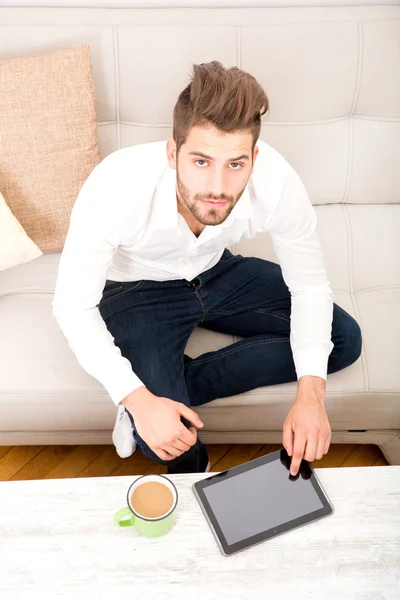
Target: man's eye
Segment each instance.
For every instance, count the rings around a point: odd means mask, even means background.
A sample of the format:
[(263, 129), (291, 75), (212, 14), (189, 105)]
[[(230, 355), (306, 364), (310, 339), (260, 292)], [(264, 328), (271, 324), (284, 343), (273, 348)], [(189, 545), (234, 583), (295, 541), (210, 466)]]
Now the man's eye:
[[(194, 162), (196, 163), (203, 162), (203, 163), (207, 162), (203, 159), (198, 159)], [(239, 165), (237, 166), (241, 167), (243, 166), (239, 163), (236, 163), (234, 162), (229, 164), (234, 165)], [(233, 168), (235, 169), (231, 169), (234, 170), (239, 170), (241, 169)], [(200, 164), (199, 166), (201, 166)]]

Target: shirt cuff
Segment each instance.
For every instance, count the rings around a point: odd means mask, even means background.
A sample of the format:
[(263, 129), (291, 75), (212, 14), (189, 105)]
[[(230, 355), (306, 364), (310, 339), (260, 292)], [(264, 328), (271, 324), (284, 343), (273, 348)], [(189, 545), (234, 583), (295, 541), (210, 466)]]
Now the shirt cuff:
[(132, 372), (131, 373), (124, 374), (123, 380), (119, 377), (117, 381), (113, 382), (109, 385), (104, 386), (109, 394), (112, 400), (117, 407), (121, 402), (122, 400), (136, 389), (137, 389), (145, 384)]
[(317, 376), (327, 380), (327, 367), (329, 355), (333, 347), (332, 343), (332, 347), (328, 354), (323, 350), (317, 349), (303, 350), (294, 356), (294, 360), (297, 377), (299, 379), (303, 376)]

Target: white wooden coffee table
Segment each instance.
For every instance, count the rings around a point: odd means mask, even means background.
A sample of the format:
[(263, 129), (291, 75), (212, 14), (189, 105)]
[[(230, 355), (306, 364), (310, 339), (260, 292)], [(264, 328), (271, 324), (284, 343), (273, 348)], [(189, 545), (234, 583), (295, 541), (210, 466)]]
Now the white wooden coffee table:
[(176, 526), (167, 536), (156, 539), (142, 538), (132, 528), (118, 528), (113, 521), (114, 512), (125, 505), (126, 490), (137, 476), (0, 482), (0, 600), (73, 599), (197, 600), (216, 599), (326, 600), (398, 600), (400, 596), (400, 466), (316, 469), (316, 473), (336, 509), (333, 515), (229, 557), (221, 554), (191, 488), (193, 482), (210, 474), (171, 476), (178, 489), (179, 501)]

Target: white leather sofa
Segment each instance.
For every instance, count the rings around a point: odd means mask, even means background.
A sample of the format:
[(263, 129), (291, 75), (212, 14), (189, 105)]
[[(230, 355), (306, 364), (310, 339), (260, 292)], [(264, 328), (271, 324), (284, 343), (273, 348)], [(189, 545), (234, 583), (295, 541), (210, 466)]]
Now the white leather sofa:
[[(328, 376), (326, 405), (332, 429), (332, 443), (371, 443), (379, 445), (390, 464), (400, 464), (400, 151), (400, 95), (399, 66), (400, 7), (390, 3), (362, 6), (259, 8), (212, 8), (187, 8), (141, 9), (133, 1), (130, 8), (0, 8), (0, 59), (50, 52), (85, 42), (90, 42), (97, 96), (98, 133), (103, 158), (116, 148), (169, 138), (172, 134), (172, 110), (179, 92), (187, 85), (191, 64), (219, 59), (226, 66), (238, 65), (256, 76), (269, 95), (271, 110), (263, 120), (261, 138), (285, 156), (302, 178), (318, 215), (318, 229), (336, 302), (356, 318), (363, 331), (363, 353), (356, 363), (341, 372)], [(51, 304), (60, 254), (47, 254), (29, 263), (0, 272), (0, 445), (39, 444), (109, 444), (117, 410), (101, 385), (80, 367), (52, 315)], [(200, 436), (205, 443), (281, 443), (283, 423), (295, 396), (296, 383), (256, 389), (243, 395), (219, 399), (197, 410), (205, 424)], [(187, 351), (192, 356), (233, 343), (234, 338), (197, 328), (190, 339)], [(231, 251), (277, 261), (266, 234), (237, 244)]]

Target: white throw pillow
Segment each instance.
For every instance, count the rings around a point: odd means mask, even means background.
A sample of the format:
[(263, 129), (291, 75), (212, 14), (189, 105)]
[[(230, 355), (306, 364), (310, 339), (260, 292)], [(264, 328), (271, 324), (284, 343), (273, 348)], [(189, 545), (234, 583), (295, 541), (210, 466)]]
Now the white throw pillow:
[(0, 192), (0, 271), (34, 259), (43, 254), (39, 248), (28, 236), (22, 226), (13, 214), (7, 204), (2, 194)]

